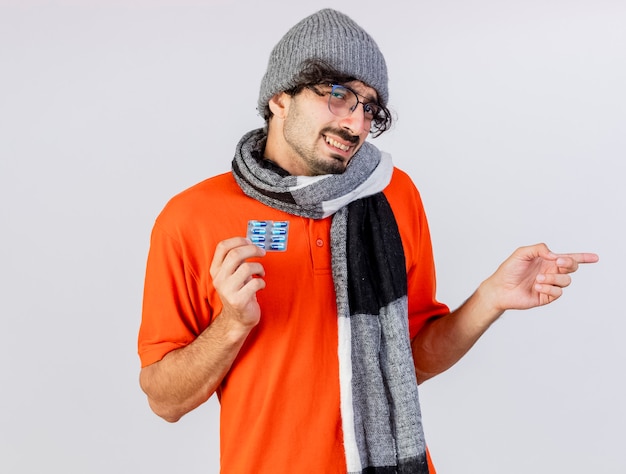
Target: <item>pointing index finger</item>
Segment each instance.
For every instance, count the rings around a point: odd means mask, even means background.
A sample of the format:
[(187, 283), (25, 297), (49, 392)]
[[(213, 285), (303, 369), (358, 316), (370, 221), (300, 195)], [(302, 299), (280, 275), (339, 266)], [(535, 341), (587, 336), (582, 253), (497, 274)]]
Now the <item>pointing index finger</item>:
[(574, 259), (577, 263), (582, 264), (591, 263), (595, 263), (599, 261), (599, 257), (597, 254), (593, 253), (574, 253), (573, 254), (569, 254), (565, 255), (568, 256)]
[(595, 263), (599, 260), (599, 256), (594, 253), (570, 253), (568, 254), (555, 254), (556, 260), (556, 265), (563, 269), (569, 267), (574, 271), (577, 269), (579, 264)]

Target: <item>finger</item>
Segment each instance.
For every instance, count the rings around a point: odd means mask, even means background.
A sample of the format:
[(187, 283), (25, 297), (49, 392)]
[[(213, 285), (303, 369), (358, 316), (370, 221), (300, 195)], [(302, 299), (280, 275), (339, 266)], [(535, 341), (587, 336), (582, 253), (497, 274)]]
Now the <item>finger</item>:
[(265, 254), (264, 250), (253, 244), (248, 244), (231, 249), (226, 256), (222, 264), (222, 270), (229, 274), (234, 273), (244, 265), (247, 260), (252, 258), (261, 257)]
[(563, 294), (563, 289), (558, 286), (536, 283), (534, 287), (537, 292), (543, 295), (548, 297), (548, 302), (558, 298)]
[[(261, 263), (244, 261), (231, 271), (228, 263), (229, 257), (227, 257), (219, 272), (214, 278), (214, 285), (223, 298), (231, 300), (237, 300), (241, 299), (246, 300), (254, 294), (259, 289), (265, 287), (265, 282), (255, 282), (252, 280), (261, 279), (265, 274), (264, 268)], [(230, 253), (241, 252), (242, 246), (230, 251)]]
[(218, 291), (223, 302), (228, 305), (239, 310), (245, 308), (258, 291), (265, 288), (266, 284), (263, 278), (265, 274), (263, 266), (257, 262), (243, 262), (234, 273), (226, 276), (220, 283)]
[(227, 254), (234, 248), (250, 244), (250, 242), (246, 238), (242, 237), (234, 237), (219, 242), (216, 247), (213, 259), (213, 263), (217, 266), (221, 266)]
[(600, 260), (598, 255), (594, 253), (569, 253), (557, 254), (551, 253), (552, 260), (565, 259), (571, 260), (579, 264), (595, 263)]
[(569, 257), (576, 261), (576, 262), (580, 264), (595, 263), (599, 261), (599, 256), (594, 253), (573, 253), (571, 254), (565, 254), (565, 256)]
[(546, 244), (542, 243), (538, 244), (530, 245), (529, 246), (519, 247), (514, 253), (517, 257), (523, 260), (532, 260), (538, 257), (545, 258), (549, 260), (553, 260), (558, 257), (550, 251)]
[(567, 274), (553, 273), (547, 274), (541, 274), (537, 275), (536, 280), (537, 283), (543, 285), (555, 286), (557, 287), (564, 288), (570, 285), (572, 281), (571, 277)]
[(249, 279), (244, 285), (242, 289), (245, 294), (249, 297), (251, 297), (258, 291), (265, 288), (266, 284), (265, 280), (261, 277), (255, 277)]
[(565, 256), (559, 256), (556, 260), (556, 264), (559, 273), (571, 273), (577, 271), (579, 264), (577, 260), (567, 255)]
[(251, 278), (247, 281), (235, 292), (231, 294), (231, 300), (230, 302), (231, 306), (238, 308), (243, 308), (248, 304), (250, 300), (254, 298), (257, 292), (265, 288), (266, 284), (264, 279), (259, 277), (260, 278)]
[(247, 259), (257, 257), (261, 257), (265, 255), (265, 250), (251, 243), (248, 239), (241, 237), (237, 237), (225, 240), (218, 243), (211, 265), (210, 272), (214, 278), (218, 272), (224, 271), (228, 274), (234, 273), (239, 266)]
[(577, 271), (579, 264), (594, 263), (598, 261), (598, 257), (596, 254), (586, 253), (578, 253), (574, 254), (562, 254), (558, 255), (555, 262), (557, 266), (560, 273), (571, 273)]
[(233, 275), (234, 278), (241, 281), (241, 285), (245, 284), (252, 279), (265, 276), (265, 272), (264, 268), (262, 264), (258, 262), (243, 262), (237, 269)]

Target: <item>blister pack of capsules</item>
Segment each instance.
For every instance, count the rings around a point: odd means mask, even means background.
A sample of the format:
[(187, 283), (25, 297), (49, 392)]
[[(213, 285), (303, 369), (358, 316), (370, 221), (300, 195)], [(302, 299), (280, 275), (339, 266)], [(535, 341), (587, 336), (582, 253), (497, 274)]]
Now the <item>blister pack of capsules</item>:
[(249, 220), (247, 228), (247, 236), (253, 243), (267, 251), (286, 251), (288, 242), (289, 221), (257, 220)]

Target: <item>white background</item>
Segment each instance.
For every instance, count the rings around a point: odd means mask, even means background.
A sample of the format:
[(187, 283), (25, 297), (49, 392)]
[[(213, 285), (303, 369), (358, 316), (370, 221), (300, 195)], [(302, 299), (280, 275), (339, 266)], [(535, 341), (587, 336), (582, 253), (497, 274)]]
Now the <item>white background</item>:
[(626, 439), (624, 313), (624, 161), (626, 153), (626, 3), (622, 0), (481, 0), (321, 2), (264, 1), (13, 1), (0, 4), (0, 471), (4, 473), (218, 473), (218, 404), (214, 399), (172, 426), (152, 414), (139, 388), (136, 336), (140, 318), (144, 266), (153, 219), (171, 196), (206, 177), (229, 169), (235, 144), (244, 132), (263, 125), (255, 110), (258, 87), (271, 48), (294, 23), (320, 8), (332, 5), (350, 15), (374, 36), (389, 62), (391, 106), (399, 116), (393, 131), (374, 141), (416, 180), (428, 210), (438, 270), (439, 298), (455, 308), (518, 246), (545, 241), (557, 252), (592, 251), (600, 254), (601, 262), (581, 269), (563, 298), (549, 307), (504, 315), (458, 365), (421, 387), (426, 435), (440, 474), (626, 473), (623, 449)]

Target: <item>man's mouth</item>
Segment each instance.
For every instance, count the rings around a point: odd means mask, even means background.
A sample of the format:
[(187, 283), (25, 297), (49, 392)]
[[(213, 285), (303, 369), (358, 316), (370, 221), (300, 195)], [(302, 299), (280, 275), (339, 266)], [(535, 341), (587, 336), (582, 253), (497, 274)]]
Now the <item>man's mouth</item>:
[(343, 144), (327, 136), (325, 136), (325, 140), (327, 144), (331, 145), (333, 147), (345, 152), (349, 151), (351, 147), (348, 145)]

